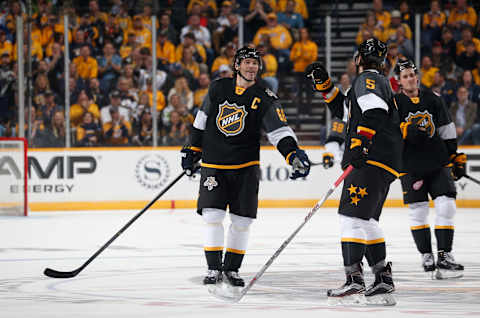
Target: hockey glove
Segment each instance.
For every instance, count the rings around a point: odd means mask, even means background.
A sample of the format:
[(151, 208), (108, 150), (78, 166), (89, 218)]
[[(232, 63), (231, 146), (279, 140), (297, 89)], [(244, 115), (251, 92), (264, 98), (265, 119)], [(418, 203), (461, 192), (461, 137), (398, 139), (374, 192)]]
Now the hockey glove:
[(421, 144), (427, 140), (428, 140), (428, 133), (424, 127), (420, 126), (418, 122), (417, 123), (411, 122), (402, 122), (400, 126), (402, 134), (403, 139), (413, 144)]
[(322, 158), (322, 162), (323, 166), (325, 169), (329, 169), (329, 168), (333, 167), (334, 163), (334, 155), (331, 153), (327, 152), (323, 154)]
[(182, 158), (181, 161), (181, 165), (187, 176), (192, 176), (196, 169), (197, 171), (196, 164), (200, 161), (201, 157), (201, 152), (196, 149), (191, 149), (194, 147), (188, 146), (184, 146), (181, 151)]
[(320, 62), (315, 62), (309, 65), (308, 65), (305, 71), (305, 75), (308, 79), (312, 81), (313, 89), (322, 93), (326, 94), (332, 90), (333, 86), (332, 82), (328, 73), (324, 66)]
[(288, 164), (292, 166), (292, 173), (290, 179), (294, 180), (298, 178), (308, 176), (310, 169), (310, 161), (306, 153), (302, 149), (298, 149), (293, 151), (288, 155), (286, 159)]
[(351, 152), (350, 151), (351, 157), (350, 164), (355, 168), (359, 169), (366, 166), (366, 162), (368, 158), (368, 152), (371, 145), (371, 140), (363, 135), (357, 134), (351, 138), (351, 142), (350, 146)]
[(452, 154), (450, 160), (453, 164), (452, 172), (453, 178), (456, 181), (460, 179), (466, 175), (466, 166), (467, 158), (466, 154), (462, 153), (455, 153), (457, 154)]

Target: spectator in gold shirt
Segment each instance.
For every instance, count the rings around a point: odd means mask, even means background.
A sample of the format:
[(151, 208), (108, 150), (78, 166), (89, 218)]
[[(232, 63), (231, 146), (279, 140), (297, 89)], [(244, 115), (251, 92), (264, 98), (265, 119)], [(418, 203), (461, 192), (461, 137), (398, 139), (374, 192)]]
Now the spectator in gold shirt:
[(162, 30), (158, 35), (157, 41), (156, 48), (157, 57), (161, 63), (160, 68), (167, 71), (169, 65), (175, 62), (175, 45), (168, 40), (168, 30)]
[(458, 35), (464, 26), (468, 25), (473, 28), (477, 25), (477, 13), (473, 7), (467, 5), (467, 0), (456, 0), (456, 5), (451, 11), (448, 18), (448, 25), (453, 28)]
[(261, 78), (266, 81), (270, 88), (274, 93), (278, 92), (279, 81), (277, 77), (278, 64), (275, 55), (271, 54), (270, 49), (268, 43), (261, 43), (257, 46), (257, 50), (262, 57), (263, 63), (262, 67), (263, 73), (261, 74)]
[(391, 16), (389, 12), (383, 9), (383, 1), (381, 0), (373, 0), (373, 9), (375, 13), (377, 20), (378, 25), (377, 26), (384, 30), (389, 27), (391, 20)]
[(287, 28), (282, 25), (278, 24), (277, 17), (276, 13), (269, 13), (267, 16), (267, 24), (265, 27), (261, 27), (257, 32), (254, 38), (254, 44), (258, 45), (265, 36), (269, 37), (271, 46), (274, 54), (277, 58), (278, 63), (280, 72), (285, 73), (289, 71), (290, 67), (289, 56), (290, 58), (290, 48), (292, 44), (292, 38)]
[(132, 132), (132, 128), (130, 122), (122, 116), (120, 116), (118, 109), (110, 108), (110, 112), (112, 121), (108, 122), (103, 125), (103, 130), (105, 142), (106, 145), (128, 145), (130, 137)]
[(421, 67), (420, 71), (421, 77), (421, 85), (422, 85), (427, 88), (431, 88), (433, 84), (434, 77), (435, 73), (440, 70), (437, 68), (432, 66), (432, 62), (430, 56), (425, 55), (422, 59)]
[(72, 126), (76, 127), (81, 123), (83, 116), (85, 112), (89, 112), (93, 114), (94, 120), (98, 121), (100, 118), (100, 112), (98, 106), (91, 101), (85, 91), (82, 90), (78, 96), (77, 103), (71, 106), (70, 111), (70, 118)]
[(76, 65), (79, 76), (83, 79), (97, 78), (98, 74), (98, 65), (96, 59), (90, 56), (90, 48), (88, 44), (84, 44), (80, 50), (80, 56), (73, 59), (73, 64)]
[(422, 28), (421, 39), (422, 37), (422, 45), (427, 52), (432, 48), (433, 42), (440, 40), (441, 36), (441, 31), (446, 22), (446, 17), (445, 13), (441, 11), (441, 6), (439, 0), (432, 0), (430, 3), (430, 10), (423, 15)]
[(210, 82), (210, 79), (207, 73), (201, 73), (198, 79), (199, 87), (195, 90), (194, 95), (194, 107), (192, 110), (193, 115), (195, 116), (197, 111), (202, 106), (203, 100), (207, 93)]
[[(311, 81), (305, 77), (304, 72), (307, 66), (317, 60), (318, 48), (316, 44), (311, 40), (307, 29), (303, 27), (300, 31), (300, 40), (293, 45), (290, 58), (294, 65), (293, 69), (295, 74), (297, 87), (297, 100), (298, 114), (304, 113), (309, 114), (313, 96), (313, 92), (311, 88)], [(306, 93), (306, 100), (303, 99), (303, 93)]]

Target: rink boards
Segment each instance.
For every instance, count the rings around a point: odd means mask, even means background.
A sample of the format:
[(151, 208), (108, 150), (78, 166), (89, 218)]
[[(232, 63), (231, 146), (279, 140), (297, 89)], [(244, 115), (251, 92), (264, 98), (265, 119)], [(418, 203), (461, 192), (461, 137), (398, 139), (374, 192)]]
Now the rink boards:
[[(140, 209), (154, 197), (170, 182), (181, 173), (179, 147), (163, 147), (159, 148), (108, 148), (32, 149), (29, 153), (29, 205), (31, 211), (68, 210), (87, 210)], [(312, 206), (324, 195), (331, 185), (342, 173), (338, 164), (326, 171), (322, 166), (313, 166), (310, 175), (307, 179), (293, 181), (288, 178), (290, 169), (281, 155), (272, 147), (263, 147), (261, 151), (261, 164), (260, 207), (283, 207), (287, 208)], [(183, 178), (158, 201), (154, 208), (194, 208), (198, 192), (199, 176), (195, 178)], [(464, 178), (457, 182), (458, 206), (474, 208), (480, 207), (480, 186)], [(468, 155), (468, 174), (480, 180), (480, 147), (465, 147), (460, 150)], [(392, 183), (386, 206), (393, 207), (402, 206), (402, 193), (399, 180)], [(321, 162), (323, 147), (305, 147), (312, 162)], [(324, 206), (330, 207), (337, 206), (342, 189), (337, 189)]]

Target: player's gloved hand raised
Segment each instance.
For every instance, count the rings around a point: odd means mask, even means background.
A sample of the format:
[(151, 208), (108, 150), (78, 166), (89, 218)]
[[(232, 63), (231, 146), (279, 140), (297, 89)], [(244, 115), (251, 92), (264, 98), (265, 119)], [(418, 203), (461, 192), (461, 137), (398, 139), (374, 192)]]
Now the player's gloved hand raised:
[(329, 168), (333, 167), (334, 163), (334, 156), (332, 153), (326, 152), (327, 153), (323, 153), (322, 160), (322, 164), (325, 169), (329, 169)]
[(456, 181), (460, 179), (466, 175), (466, 166), (467, 158), (466, 154), (462, 153), (457, 153), (452, 155), (450, 160), (453, 164), (452, 173), (454, 180)]
[(308, 176), (310, 169), (310, 161), (306, 153), (301, 149), (297, 149), (289, 154), (287, 157), (287, 161), (292, 167), (292, 175), (289, 177), (293, 180), (298, 179), (296, 178), (304, 177)]
[(425, 128), (420, 125), (419, 122), (402, 122), (400, 126), (402, 133), (402, 135), (403, 139), (414, 144), (421, 144), (427, 140), (429, 138), (428, 133)]
[(201, 152), (193, 150), (192, 150), (190, 146), (184, 146), (181, 151), (182, 158), (181, 161), (181, 165), (183, 170), (185, 171), (186, 175), (191, 176), (195, 172), (196, 168), (196, 164), (200, 161), (201, 157)]
[(314, 62), (307, 66), (305, 71), (305, 75), (311, 82), (312, 80), (313, 89), (320, 92), (324, 93), (328, 93), (333, 87), (332, 82), (328, 73), (324, 66), (318, 62)]
[(350, 151), (351, 158), (350, 163), (353, 167), (358, 169), (362, 168), (366, 166), (366, 162), (368, 158), (368, 152), (371, 145), (371, 140), (366, 137), (358, 134), (351, 138), (351, 142), (350, 146), (351, 152)]

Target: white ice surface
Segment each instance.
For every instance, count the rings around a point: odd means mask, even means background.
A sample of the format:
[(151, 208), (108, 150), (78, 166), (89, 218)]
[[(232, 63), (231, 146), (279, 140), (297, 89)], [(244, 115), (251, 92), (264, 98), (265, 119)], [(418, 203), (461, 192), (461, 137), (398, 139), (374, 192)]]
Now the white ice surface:
[[(201, 282), (205, 267), (202, 245), (202, 219), (192, 211), (149, 211), (139, 219), (106, 250), (76, 277), (71, 279), (54, 279), (43, 276), (42, 271), (47, 267), (64, 271), (76, 269), (138, 212), (136, 211), (32, 213), (30, 217), (0, 217), (0, 318), (21, 317), (156, 317), (207, 317), (212, 318), (249, 317), (295, 318), (306, 317), (378, 317), (480, 317), (480, 209), (459, 209), (456, 218), (454, 253), (457, 260), (465, 265), (465, 275), (462, 279), (439, 281), (430, 279), (421, 268), (419, 255), (415, 249), (408, 225), (408, 211), (404, 209), (385, 209), (381, 221), (387, 239), (387, 259), (393, 261), (393, 272), (397, 289), (396, 296), (398, 304), (394, 307), (328, 307), (326, 299), (326, 289), (339, 286), (344, 283), (339, 236), (338, 220), (335, 209), (321, 209), (276, 260), (263, 276), (238, 304), (228, 304), (211, 296)], [(241, 274), (248, 282), (282, 243), (297, 227), (308, 213), (308, 209), (283, 210), (265, 209), (259, 212), (259, 218), (252, 226), (251, 237)], [(372, 277), (367, 268), (366, 281), (370, 284)]]

